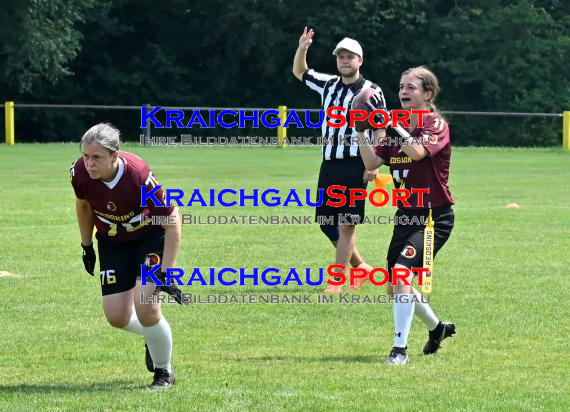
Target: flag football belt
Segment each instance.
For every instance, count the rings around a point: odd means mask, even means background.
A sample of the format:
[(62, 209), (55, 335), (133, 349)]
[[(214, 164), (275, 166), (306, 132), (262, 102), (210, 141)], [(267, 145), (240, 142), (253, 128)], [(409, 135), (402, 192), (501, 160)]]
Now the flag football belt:
[(425, 228), (424, 233), (424, 237), (423, 264), (423, 268), (427, 268), (428, 270), (423, 277), (422, 292), (429, 295), (432, 291), (433, 283), (433, 264), (434, 242), (434, 221), (432, 217), (432, 211), (430, 207), (429, 212), (429, 219), (428, 223)]

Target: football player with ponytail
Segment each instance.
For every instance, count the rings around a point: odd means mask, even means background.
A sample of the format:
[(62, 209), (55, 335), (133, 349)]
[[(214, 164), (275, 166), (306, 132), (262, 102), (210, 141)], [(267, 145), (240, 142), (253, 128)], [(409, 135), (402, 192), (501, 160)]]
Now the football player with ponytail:
[[(361, 146), (361, 155), (367, 169), (374, 169), (386, 164), (389, 168), (396, 187), (408, 189), (429, 189), (429, 193), (423, 195), (423, 204), (419, 202), (417, 193), (408, 197), (409, 206), (399, 201), (396, 217), (406, 216), (428, 224), (395, 225), (387, 256), (389, 274), (393, 268), (414, 268), (427, 267), (431, 269), (432, 260), (449, 238), (454, 225), (453, 199), (448, 185), (451, 159), (451, 143), (448, 123), (436, 109), (435, 102), (439, 89), (437, 77), (426, 67), (421, 66), (409, 69), (402, 73), (399, 88), (399, 97), (402, 108), (406, 110), (426, 110), (421, 127), (418, 114), (412, 114), (409, 127), (388, 128), (387, 136), (406, 138), (400, 145)], [(407, 354), (407, 340), (414, 314), (421, 319), (429, 331), (429, 338), (423, 349), (424, 355), (437, 352), (443, 340), (455, 334), (455, 324), (441, 322), (428, 304), (421, 299), (412, 299), (420, 293), (412, 286), (413, 275), (411, 271), (405, 282), (401, 278), (393, 287), (388, 281), (388, 294), (396, 294), (397, 299), (394, 305), (394, 319), (395, 335), (393, 347), (386, 361), (387, 364), (405, 364), (409, 362)], [(422, 277), (425, 284), (431, 285), (433, 269)], [(377, 105), (372, 95), (372, 106)], [(359, 132), (363, 140), (365, 134)]]

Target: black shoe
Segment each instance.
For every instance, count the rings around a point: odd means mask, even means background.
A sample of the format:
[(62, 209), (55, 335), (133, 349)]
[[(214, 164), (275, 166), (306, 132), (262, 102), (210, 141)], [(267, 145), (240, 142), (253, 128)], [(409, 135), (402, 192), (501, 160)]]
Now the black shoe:
[(175, 377), (174, 373), (170, 373), (167, 369), (156, 368), (155, 371), (154, 378), (152, 383), (148, 388), (152, 390), (157, 390), (170, 389), (174, 385), (175, 381)]
[(453, 336), (456, 332), (455, 329), (455, 325), (451, 323), (442, 323), (440, 322), (434, 330), (429, 332), (429, 338), (425, 345), (423, 349), (423, 354), (427, 355), (436, 353), (440, 347), (441, 343), (445, 338)]
[(390, 365), (404, 365), (408, 363), (409, 363), (409, 357), (407, 356), (405, 348), (398, 348), (394, 347), (391, 351), (388, 357), (385, 361), (385, 364)]
[(146, 367), (149, 372), (153, 372), (155, 371), (154, 364), (146, 343), (145, 344), (145, 357)]

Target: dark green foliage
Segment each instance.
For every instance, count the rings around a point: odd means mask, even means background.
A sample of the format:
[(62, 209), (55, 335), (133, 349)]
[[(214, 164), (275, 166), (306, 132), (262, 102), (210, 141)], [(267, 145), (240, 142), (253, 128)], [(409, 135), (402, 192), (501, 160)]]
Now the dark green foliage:
[[(363, 44), (365, 63), (362, 70), (365, 76), (383, 87), (390, 108), (398, 108), (397, 89), (400, 73), (409, 67), (425, 64), (437, 72), (442, 88), (438, 106), (445, 110), (535, 112), (559, 113), (570, 108), (570, 81), (565, 69), (570, 62), (570, 6), (564, 1), (498, 1), (405, 0), (271, 1), (248, 0), (237, 2), (209, 0), (155, 2), (148, 0), (112, 0), (97, 2), (93, 0), (53, 1), (29, 0), (14, 2), (3, 0), (0, 18), (1, 54), (5, 63), (0, 76), (1, 101), (14, 100), (18, 103), (56, 103), (118, 105), (140, 105), (148, 103), (169, 106), (270, 108), (283, 104), (293, 108), (319, 108), (319, 98), (294, 78), (291, 72), (292, 61), (300, 33), (305, 25), (314, 28), (316, 35), (308, 57), (309, 66), (328, 73), (336, 72), (335, 59), (330, 55), (335, 44), (344, 36), (357, 38)], [(451, 116), (455, 141), (460, 144), (526, 146), (560, 144), (561, 119), (548, 119)], [(111, 121), (121, 128), (129, 139), (137, 139), (140, 132), (138, 112), (110, 111), (17, 109), (17, 140), (75, 140), (89, 124), (100, 121)], [(215, 135), (276, 134), (271, 130), (248, 131), (207, 129), (193, 131), (204, 136)], [(152, 132), (157, 135), (180, 135), (191, 130), (165, 130)], [(294, 135), (317, 135), (318, 130), (290, 130)]]

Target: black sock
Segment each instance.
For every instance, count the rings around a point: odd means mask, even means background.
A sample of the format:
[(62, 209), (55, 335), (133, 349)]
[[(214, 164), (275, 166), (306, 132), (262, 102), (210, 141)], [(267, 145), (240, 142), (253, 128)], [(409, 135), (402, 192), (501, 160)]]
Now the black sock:
[(393, 352), (394, 352), (398, 354), (406, 355), (406, 348), (397, 347), (393, 347)]

